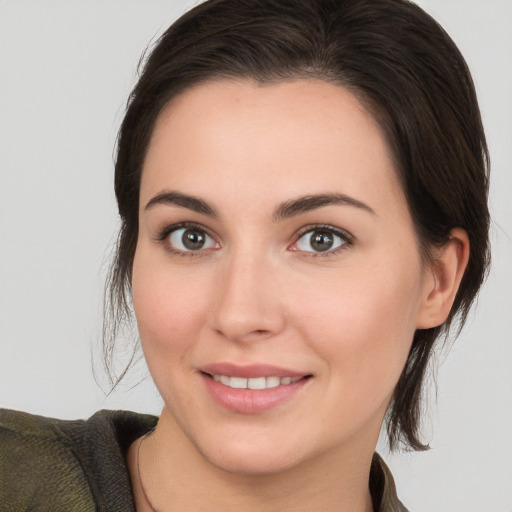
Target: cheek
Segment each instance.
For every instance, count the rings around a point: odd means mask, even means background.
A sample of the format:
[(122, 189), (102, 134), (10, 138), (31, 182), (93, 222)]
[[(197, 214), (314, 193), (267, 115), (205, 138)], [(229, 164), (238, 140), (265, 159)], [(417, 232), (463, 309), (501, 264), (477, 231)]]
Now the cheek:
[(143, 348), (148, 364), (162, 356), (168, 356), (174, 352), (180, 352), (194, 341), (200, 328), (204, 323), (204, 317), (208, 309), (208, 288), (205, 280), (196, 272), (193, 279), (188, 273), (181, 270), (170, 270), (170, 266), (155, 259), (151, 261), (146, 258), (143, 250), (136, 254), (133, 270), (132, 289), (133, 305)]
[(377, 387), (387, 394), (391, 393), (400, 375), (407, 358), (415, 331), (417, 311), (421, 295), (419, 266), (405, 268), (385, 266), (376, 272), (361, 272), (354, 268), (340, 276), (338, 282), (330, 282), (326, 293), (315, 292), (302, 296), (302, 302), (297, 304), (296, 316), (302, 310), (301, 323), (304, 334), (328, 366), (331, 380), (345, 388), (357, 384), (362, 393), (374, 392)]

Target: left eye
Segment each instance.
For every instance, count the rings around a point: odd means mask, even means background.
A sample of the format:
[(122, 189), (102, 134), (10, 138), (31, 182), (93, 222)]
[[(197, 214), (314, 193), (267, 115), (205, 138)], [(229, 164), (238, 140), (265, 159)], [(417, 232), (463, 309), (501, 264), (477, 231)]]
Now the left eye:
[(200, 229), (192, 227), (183, 227), (185, 228), (180, 228), (173, 231), (169, 234), (169, 242), (173, 249), (184, 252), (197, 251), (208, 249), (215, 248), (217, 244), (206, 232)]
[(323, 229), (315, 229), (309, 231), (300, 237), (294, 245), (293, 249), (308, 252), (319, 253), (333, 251), (340, 247), (348, 242), (347, 238), (331, 230)]

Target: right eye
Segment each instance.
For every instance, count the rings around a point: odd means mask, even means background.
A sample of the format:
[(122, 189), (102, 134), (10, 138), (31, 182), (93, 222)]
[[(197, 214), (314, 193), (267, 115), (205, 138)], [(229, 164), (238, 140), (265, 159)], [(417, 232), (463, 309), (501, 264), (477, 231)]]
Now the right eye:
[(168, 237), (169, 245), (173, 251), (186, 253), (202, 251), (202, 250), (218, 248), (217, 242), (203, 230), (198, 227), (191, 226), (189, 227), (180, 227), (169, 232)]

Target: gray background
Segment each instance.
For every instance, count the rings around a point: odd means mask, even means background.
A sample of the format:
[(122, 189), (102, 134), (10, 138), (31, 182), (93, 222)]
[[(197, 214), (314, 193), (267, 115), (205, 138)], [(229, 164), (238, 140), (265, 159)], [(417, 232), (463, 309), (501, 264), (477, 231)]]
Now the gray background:
[[(117, 224), (116, 210), (112, 187), (112, 149), (128, 92), (136, 80), (136, 65), (145, 45), (195, 2), (180, 0), (0, 0), (0, 406), (64, 418), (87, 417), (99, 408), (124, 408), (159, 414), (161, 402), (142, 363), (131, 372), (124, 385), (106, 398), (94, 380), (92, 366), (104, 388), (108, 387), (102, 373), (100, 344), (102, 283)], [(492, 157), (491, 207), (494, 220), (492, 231), (494, 265), (478, 305), (463, 332), (449, 353), (439, 353), (438, 398), (429, 404), (430, 418), (425, 427), (434, 449), (426, 453), (390, 456), (383, 445), (380, 449), (394, 471), (401, 499), (415, 512), (512, 512), (512, 97), (512, 0), (424, 0), (419, 3), (446, 28), (464, 53), (475, 78)]]

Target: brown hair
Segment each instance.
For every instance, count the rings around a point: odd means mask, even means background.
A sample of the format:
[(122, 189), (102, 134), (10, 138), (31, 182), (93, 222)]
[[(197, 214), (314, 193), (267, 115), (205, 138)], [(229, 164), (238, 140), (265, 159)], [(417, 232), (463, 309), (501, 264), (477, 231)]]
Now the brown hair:
[(446, 324), (435, 328), (416, 331), (409, 356), (388, 411), (387, 428), (390, 447), (395, 449), (399, 443), (417, 450), (428, 448), (419, 437), (422, 384), (435, 341), (448, 330), (455, 316), (459, 316), (459, 328), (463, 325), (471, 305), (484, 279), (489, 263), (489, 214), (487, 204), (489, 159), (474, 87), (467, 65), (454, 43), (436, 21), (414, 4), (406, 0), (209, 0), (192, 9), (173, 24), (156, 43), (145, 62), (139, 79), (129, 99), (127, 111), (119, 132), (115, 173), (115, 188), (121, 222), (117, 249), (110, 273), (106, 297), (111, 315), (106, 317), (104, 347), (108, 360), (121, 321), (130, 314), (131, 272), (137, 242), (139, 193), (142, 167), (154, 124), (164, 105), (183, 90), (205, 81), (229, 79), (248, 79), (265, 83), (302, 78), (318, 78), (348, 88), (364, 103), (384, 128), (393, 152), (423, 254), (428, 262), (429, 248), (443, 244), (454, 226), (466, 229), (470, 242), (469, 262)]

